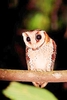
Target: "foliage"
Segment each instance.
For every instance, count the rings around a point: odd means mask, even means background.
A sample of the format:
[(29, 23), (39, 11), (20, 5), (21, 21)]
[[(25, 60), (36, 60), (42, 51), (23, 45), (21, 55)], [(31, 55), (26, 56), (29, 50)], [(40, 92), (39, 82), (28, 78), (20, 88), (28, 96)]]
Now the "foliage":
[[(28, 5), (28, 8), (26, 16), (24, 18), (23, 22), (21, 26), (25, 25), (24, 26), (25, 28), (29, 30), (40, 29), (48, 31), (48, 30), (52, 29), (53, 30), (57, 30), (63, 27), (63, 24), (66, 24), (67, 22), (64, 22), (65, 19), (66, 17), (67, 19), (66, 14), (67, 13), (62, 10), (63, 6), (61, 5), (62, 3), (62, 1), (60, 0), (30, 0)], [(65, 17), (64, 19), (63, 16)]]
[[(27, 16), (27, 19), (23, 20), (26, 22), (24, 22), (27, 28), (27, 29), (31, 30), (36, 29), (44, 29), (42, 30), (46, 29), (47, 30), (50, 26), (50, 20), (48, 16), (44, 16), (42, 13), (38, 12), (32, 14), (31, 12), (30, 15)], [(26, 23), (27, 23), (27, 24), (26, 25)]]
[[(51, 24), (50, 15), (51, 11), (53, 8), (53, 6), (54, 0), (48, 0), (50, 1), (46, 0), (39, 0), (35, 1), (37, 0), (33, 1), (34, 0), (30, 1), (31, 3), (29, 6), (34, 5), (33, 9), (30, 9), (30, 10), (24, 19), (23, 23), (26, 28), (27, 29), (31, 30), (38, 29), (42, 29), (45, 30), (43, 29), (48, 30), (50, 27), (50, 22)], [(33, 2), (34, 3), (32, 3), (32, 2)]]
[(2, 91), (4, 95), (11, 99), (12, 100), (23, 100), (21, 99), (26, 100), (58, 100), (51, 92), (45, 89), (37, 88), (33, 86), (26, 85), (16, 82), (11, 82), (9, 86), (4, 90)]

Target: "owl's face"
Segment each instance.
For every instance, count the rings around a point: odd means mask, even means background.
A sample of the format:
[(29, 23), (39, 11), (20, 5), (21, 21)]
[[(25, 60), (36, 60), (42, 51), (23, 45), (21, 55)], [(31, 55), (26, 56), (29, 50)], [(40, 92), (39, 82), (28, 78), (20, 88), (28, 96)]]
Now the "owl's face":
[(34, 50), (40, 47), (45, 41), (46, 36), (46, 32), (44, 31), (35, 30), (33, 31), (27, 31), (23, 33), (22, 34), (24, 41), (27, 47), (32, 48)]

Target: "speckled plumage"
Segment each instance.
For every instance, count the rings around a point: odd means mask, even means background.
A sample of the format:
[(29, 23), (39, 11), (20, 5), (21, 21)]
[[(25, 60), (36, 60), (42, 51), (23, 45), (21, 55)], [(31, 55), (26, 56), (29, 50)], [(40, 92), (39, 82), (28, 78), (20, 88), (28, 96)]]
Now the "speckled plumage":
[[(28, 70), (39, 71), (50, 71), (54, 69), (54, 64), (56, 56), (56, 44), (54, 40), (49, 37), (45, 31), (39, 30), (35, 30), (33, 31), (29, 31), (22, 33), (24, 41), (26, 45), (26, 58), (28, 69)], [(45, 87), (47, 84), (47, 82), (33, 82), (34, 85), (38, 87)]]

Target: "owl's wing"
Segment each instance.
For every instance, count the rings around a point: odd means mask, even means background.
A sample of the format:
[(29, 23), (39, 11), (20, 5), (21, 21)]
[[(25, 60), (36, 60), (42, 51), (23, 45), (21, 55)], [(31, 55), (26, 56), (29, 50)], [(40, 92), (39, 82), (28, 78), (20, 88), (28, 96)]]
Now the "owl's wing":
[(56, 56), (56, 52), (57, 46), (54, 40), (52, 40), (53, 48), (53, 53), (51, 58), (52, 60), (51, 69), (53, 70), (55, 62)]
[(28, 55), (28, 49), (30, 48), (26, 47), (26, 61), (28, 70), (31, 70), (30, 66), (31, 68), (30, 64), (29, 66), (30, 59)]

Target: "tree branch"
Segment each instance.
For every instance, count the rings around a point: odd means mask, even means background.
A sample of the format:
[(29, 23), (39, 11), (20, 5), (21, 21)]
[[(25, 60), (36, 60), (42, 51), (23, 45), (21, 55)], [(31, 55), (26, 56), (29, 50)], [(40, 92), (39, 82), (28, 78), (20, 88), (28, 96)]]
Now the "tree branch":
[(62, 70), (54, 71), (46, 72), (34, 71), (36, 72), (29, 70), (31, 71), (25, 70), (16, 70), (4, 69), (0, 69), (0, 80), (9, 81), (17, 81), (30, 82), (34, 81), (35, 82), (41, 82), (39, 81), (43, 82), (41, 81), (52, 82), (67, 82), (67, 70)]

